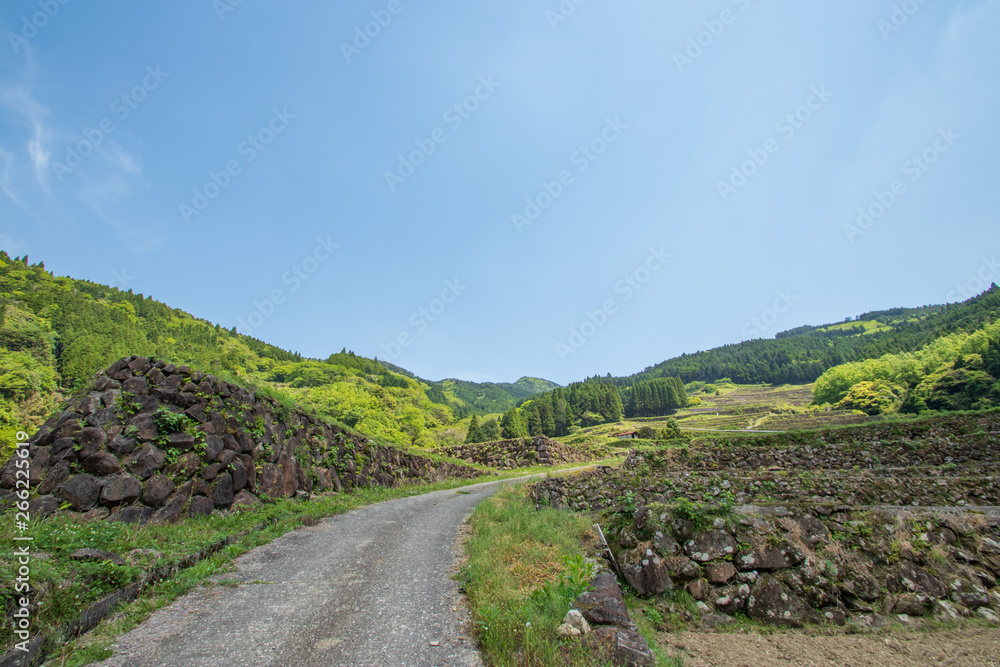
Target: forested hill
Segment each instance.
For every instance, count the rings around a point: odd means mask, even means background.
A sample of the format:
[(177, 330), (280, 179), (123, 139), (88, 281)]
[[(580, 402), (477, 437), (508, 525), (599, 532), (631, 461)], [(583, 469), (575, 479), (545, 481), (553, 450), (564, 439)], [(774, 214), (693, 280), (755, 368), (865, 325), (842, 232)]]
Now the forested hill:
[(465, 414), (503, 411), (526, 396), (556, 386), (545, 381), (524, 378), (513, 384), (480, 384), (456, 381), (426, 382), (397, 367), (343, 351), (323, 360), (309, 359), (196, 317), (145, 296), (82, 280), (54, 276), (40, 263), (31, 265), (26, 258), (12, 258), (0, 250), (0, 436), (7, 440), (12, 430), (35, 428), (57, 407), (63, 396), (113, 361), (132, 354), (155, 357), (183, 364), (272, 393), (371, 435), (383, 436), (399, 444), (430, 444), (429, 429), (450, 424)]
[(814, 381), (829, 368), (845, 363), (877, 358), (886, 354), (917, 351), (937, 338), (962, 330), (972, 332), (995, 318), (1000, 309), (1000, 290), (995, 284), (983, 294), (961, 303), (870, 312), (840, 323), (816, 327), (802, 327), (778, 334), (775, 339), (758, 339), (673, 358), (631, 376), (610, 379), (617, 386), (629, 386), (638, 381), (664, 377), (680, 377), (685, 383), (698, 380), (710, 382), (727, 377), (740, 384), (767, 383), (806, 383)]

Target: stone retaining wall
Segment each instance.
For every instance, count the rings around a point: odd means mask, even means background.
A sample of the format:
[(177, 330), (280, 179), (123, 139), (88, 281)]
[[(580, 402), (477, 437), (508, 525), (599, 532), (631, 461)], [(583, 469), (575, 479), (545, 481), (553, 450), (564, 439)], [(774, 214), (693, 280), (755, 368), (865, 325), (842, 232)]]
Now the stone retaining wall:
[[(64, 411), (48, 420), (30, 440), (30, 483), (35, 496), (31, 501), (32, 516), (45, 516), (66, 503), (71, 510), (128, 522), (161, 522), (238, 506), (258, 504), (263, 497), (275, 499), (328, 490), (336, 491), (373, 485), (393, 487), (406, 482), (434, 482), (451, 477), (472, 478), (483, 474), (473, 468), (435, 460), (374, 443), (365, 438), (205, 373), (143, 357), (132, 357), (119, 361), (95, 378), (87, 392), (70, 402)], [(0, 470), (0, 489), (12, 489), (16, 483), (14, 458)], [(15, 495), (11, 492), (3, 499), (10, 503)]]

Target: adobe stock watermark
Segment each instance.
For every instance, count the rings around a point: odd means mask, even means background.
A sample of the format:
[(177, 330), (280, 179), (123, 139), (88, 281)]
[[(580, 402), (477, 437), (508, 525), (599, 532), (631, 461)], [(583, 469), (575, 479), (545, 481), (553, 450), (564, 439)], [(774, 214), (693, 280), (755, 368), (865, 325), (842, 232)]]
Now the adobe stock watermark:
[(385, 171), (384, 176), (389, 189), (392, 193), (409, 178), (415, 174), (416, 170), (426, 162), (449, 137), (448, 131), (455, 132), (481, 108), (482, 103), (490, 99), (502, 84), (494, 79), (493, 75), (479, 77), (478, 84), (472, 93), (459, 102), (448, 107), (442, 115), (442, 120), (447, 124), (449, 129), (435, 128), (427, 138), (414, 140), (416, 148), (406, 155), (399, 154), (397, 168), (393, 171)]
[[(552, 181), (543, 180), (539, 191), (534, 195), (525, 198), (525, 206), (521, 213), (516, 212), (511, 215), (511, 221), (519, 235), (523, 228), (532, 224), (563, 195), (567, 188), (575, 183), (573, 169), (561, 169)], [(578, 147), (569, 157), (569, 164), (576, 169), (576, 173), (583, 173), (607, 151), (611, 144), (616, 143), (628, 127), (619, 116), (614, 119), (606, 118), (603, 130), (589, 142)]]
[(135, 278), (135, 276), (129, 274), (124, 266), (120, 271), (114, 270), (112, 272), (112, 280), (109, 286), (116, 287), (122, 291), (128, 290), (132, 282)]
[[(683, 73), (685, 68), (691, 65), (704, 54), (705, 50), (709, 48), (723, 35), (727, 28), (736, 22), (738, 15), (733, 10), (726, 8), (717, 17), (703, 21), (705, 29), (692, 36), (688, 37), (686, 48), (682, 51), (675, 51), (672, 57), (679, 72)], [(750, 6), (752, 0), (732, 0), (733, 4), (737, 5), (741, 11), (746, 11)]]
[(272, 115), (268, 123), (255, 133), (249, 135), (236, 146), (236, 152), (244, 160), (230, 159), (219, 172), (209, 171), (208, 180), (202, 187), (193, 188), (193, 197), (190, 203), (182, 202), (179, 206), (179, 213), (185, 224), (190, 224), (191, 218), (199, 215), (232, 183), (233, 179), (242, 173), (244, 164), (248, 164), (254, 161), (296, 117), (284, 107), (280, 110), (274, 107)]
[[(22, 595), (10, 601), (13, 608), (11, 628), (20, 642), (15, 643), (15, 649), (28, 653), (31, 634), (31, 599), (27, 595), (31, 590), (31, 554), (29, 544), (24, 544), (13, 551), (13, 557), (17, 559), (16, 575), (13, 579), (13, 591)], [(15, 491), (16, 501), (12, 504), (15, 510), (14, 525), (18, 533), (12, 539), (17, 542), (33, 542), (33, 537), (28, 533), (31, 527), (30, 506), (30, 480), (29, 435), (23, 431), (17, 431), (16, 436), (16, 448), (12, 456), (15, 467)]]
[(947, 296), (947, 303), (967, 300), (980, 294), (994, 284), (998, 275), (1000, 275), (1000, 263), (998, 263), (996, 255), (991, 258), (983, 257), (978, 271), (963, 284), (958, 284)]
[[(579, 324), (570, 328), (568, 337), (565, 342), (559, 341), (555, 343), (555, 351), (564, 364), (568, 357), (576, 353), (606, 325), (611, 317), (619, 312), (619, 298), (613, 297), (604, 300), (597, 309), (586, 311), (584, 320)], [(672, 256), (664, 251), (662, 246), (658, 248), (650, 247), (648, 256), (636, 269), (624, 275), (613, 286), (614, 293), (621, 296), (620, 303), (627, 303), (664, 267)]]
[[(333, 243), (329, 235), (325, 238), (317, 237), (315, 248), (300, 261), (292, 265), (281, 277), (281, 284), (289, 286), (288, 293), (294, 293), (307, 281), (333, 256), (335, 250), (340, 248), (340, 244)], [(288, 296), (283, 288), (275, 288), (264, 299), (253, 301), (253, 308), (246, 318), (238, 318), (237, 327), (240, 332), (249, 336), (275, 314), (277, 308), (285, 303)]]
[[(751, 148), (746, 151), (748, 159), (738, 165), (732, 165), (729, 181), (717, 181), (716, 188), (723, 202), (727, 202), (730, 196), (736, 193), (747, 184), (781, 147), (780, 141), (773, 136), (764, 141), (761, 148)], [(816, 112), (822, 109), (833, 95), (824, 85), (810, 87), (810, 93), (804, 103), (791, 112), (787, 113), (775, 123), (774, 128), (785, 141), (789, 140), (811, 120)]]
[(587, 0), (562, 0), (555, 10), (546, 10), (545, 17), (553, 31), (557, 30), (560, 24), (567, 22), (572, 15), (574, 15), (579, 7), (586, 3)]
[[(58, 161), (53, 162), (52, 168), (59, 182), (63, 181), (65, 175), (73, 172), (111, 135), (116, 131), (117, 127), (111, 117), (105, 117), (98, 122), (96, 126), (82, 131), (83, 139), (65, 147), (65, 157), (62, 162)], [(110, 111), (120, 121), (125, 121), (148, 97), (151, 92), (155, 91), (171, 73), (162, 71), (160, 65), (146, 67), (145, 74), (137, 85), (114, 99), (110, 106)]]
[(790, 309), (800, 298), (792, 293), (790, 289), (782, 290), (778, 289), (771, 307), (763, 309), (759, 316), (752, 318), (742, 326), (742, 333), (750, 339), (763, 337), (770, 331), (783, 314), (787, 313)]
[(402, 13), (405, 7), (400, 0), (390, 0), (385, 9), (374, 10), (370, 12), (373, 20), (366, 23), (362, 26), (355, 26), (353, 35), (353, 39), (350, 43), (342, 41), (339, 46), (348, 64), (352, 62), (353, 58), (361, 54), (363, 50), (369, 47), (373, 39), (377, 38), (391, 24), (395, 17)]
[(392, 362), (401, 355), (403, 351), (414, 343), (414, 335), (422, 334), (447, 311), (448, 307), (456, 301), (468, 289), (468, 285), (462, 285), (458, 278), (451, 280), (445, 280), (443, 288), (438, 296), (411, 314), (408, 319), (410, 328), (402, 331), (390, 342), (380, 344), (383, 351)]
[(888, 42), (891, 34), (899, 31), (909, 20), (913, 16), (919, 12), (922, 6), (926, 4), (929, 0), (905, 0), (898, 4), (893, 4), (891, 13), (888, 19), (881, 19), (877, 22), (877, 26), (882, 34), (885, 41)]
[(72, 0), (39, 0), (37, 5), (41, 10), (22, 17), (20, 33), (9, 31), (7, 37), (15, 54), (19, 54), (22, 46), (26, 47), (34, 37), (38, 35), (40, 30), (59, 14), (61, 7), (67, 5)]
[(244, 0), (213, 0), (212, 6), (221, 22), (225, 20), (227, 14), (234, 12), (237, 8), (243, 4)]
[[(909, 191), (903, 179), (894, 179), (886, 190), (876, 190), (869, 204), (858, 208), (858, 217), (855, 223), (845, 223), (843, 228), (848, 241), (853, 245), (856, 237), (864, 234), (893, 207), (898, 200)], [(903, 175), (908, 177), (911, 183), (917, 183), (931, 167), (946, 153), (950, 150), (961, 136), (949, 128), (938, 128), (937, 135), (932, 144), (918, 154), (914, 155), (903, 163), (902, 168)]]

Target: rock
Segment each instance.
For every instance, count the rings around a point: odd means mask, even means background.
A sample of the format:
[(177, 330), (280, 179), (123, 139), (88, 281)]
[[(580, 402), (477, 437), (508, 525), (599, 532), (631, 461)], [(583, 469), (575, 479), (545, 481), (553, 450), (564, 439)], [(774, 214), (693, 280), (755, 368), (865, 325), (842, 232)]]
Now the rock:
[(711, 593), (711, 589), (707, 580), (703, 579), (698, 579), (687, 584), (686, 588), (695, 600), (703, 601), (707, 599)]
[(192, 449), (195, 443), (195, 437), (189, 433), (183, 432), (176, 432), (170, 434), (167, 442), (164, 446), (169, 449), (173, 449), (185, 451)]
[(134, 523), (142, 524), (146, 523), (155, 511), (155, 509), (150, 507), (131, 506), (127, 506), (121, 508), (110, 516), (108, 520), (111, 521), (131, 524)]
[(108, 449), (114, 454), (119, 457), (125, 456), (131, 453), (136, 448), (136, 442), (134, 438), (127, 437), (123, 435), (117, 435), (108, 443)]
[(167, 476), (160, 474), (155, 474), (147, 480), (143, 486), (142, 497), (142, 501), (146, 504), (157, 508), (163, 506), (176, 488), (174, 482)]
[(587, 644), (610, 661), (612, 665), (630, 667), (653, 667), (655, 663), (655, 658), (646, 641), (636, 630), (606, 626), (594, 628), (587, 638)]
[(626, 581), (636, 592), (640, 596), (646, 597), (661, 594), (674, 588), (663, 561), (650, 553), (637, 564), (623, 564), (622, 573)]
[(217, 456), (217, 461), (223, 469), (227, 466), (235, 459), (239, 456), (239, 453), (233, 450), (229, 449), (225, 449)]
[(577, 628), (571, 625), (566, 623), (562, 623), (557, 627), (556, 632), (559, 636), (568, 637), (581, 636), (582, 632)]
[(214, 434), (206, 435), (205, 448), (205, 461), (209, 463), (213, 462), (224, 449), (224, 440), (218, 435)]
[(960, 578), (954, 578), (949, 586), (950, 591), (949, 597), (953, 602), (967, 608), (974, 610), (989, 604), (989, 598), (988, 593), (985, 588), (976, 583), (969, 582)]
[(668, 572), (672, 579), (683, 581), (693, 580), (701, 577), (701, 568), (695, 562), (683, 557), (677, 557), (666, 560)]
[(227, 472), (219, 475), (218, 480), (215, 485), (213, 492), (213, 500), (216, 507), (227, 507), (231, 505), (234, 499), (233, 483), (231, 475)]
[(215, 503), (209, 498), (202, 496), (192, 498), (189, 508), (189, 514), (192, 516), (209, 515), (215, 510)]
[(55, 491), (56, 497), (65, 502), (69, 502), (72, 508), (76, 511), (84, 512), (92, 508), (98, 501), (100, 494), (100, 487), (95, 479), (90, 474), (77, 474), (60, 485)]
[(54, 441), (50, 450), (50, 457), (49, 461), (50, 465), (55, 465), (62, 461), (73, 462), (77, 461), (77, 455), (75, 449), (75, 440), (71, 437), (59, 438)]
[(896, 600), (893, 610), (897, 613), (905, 614), (912, 617), (917, 616), (922, 616), (927, 613), (928, 609), (929, 598), (925, 596), (908, 593), (899, 596)]
[(987, 607), (982, 607), (977, 610), (977, 614), (982, 618), (987, 621), (994, 624), (1000, 624), (1000, 616), (999, 616)]
[(77, 436), (77, 442), (83, 450), (95, 450), (107, 442), (107, 435), (105, 431), (98, 427), (88, 427), (82, 429)]
[(705, 562), (732, 555), (736, 551), (737, 545), (735, 540), (728, 532), (713, 529), (696, 535), (685, 544), (685, 550), (688, 556), (696, 561)]
[(703, 569), (705, 576), (709, 583), (716, 585), (723, 585), (729, 582), (736, 574), (737, 570), (731, 563), (711, 563), (704, 566)]
[(824, 523), (814, 517), (808, 515), (791, 519), (799, 528), (799, 538), (804, 545), (811, 547), (815, 546), (816, 544), (828, 542), (830, 538), (830, 532)]
[(947, 591), (944, 585), (925, 570), (907, 561), (902, 561), (889, 570), (886, 580), (888, 589), (895, 593), (914, 593), (937, 599), (945, 597)]
[(139, 450), (131, 454), (124, 462), (126, 468), (130, 473), (139, 478), (144, 480), (162, 469), (166, 460), (165, 452), (152, 445), (145, 445)]
[(105, 478), (99, 501), (102, 506), (113, 506), (131, 503), (138, 498), (142, 491), (142, 483), (133, 476), (121, 474)]
[(792, 567), (804, 561), (804, 556), (798, 548), (793, 545), (786, 543), (778, 546), (759, 546), (745, 552), (741, 552), (736, 559), (736, 563), (740, 570), (772, 571)]
[(669, 556), (679, 555), (682, 551), (681, 545), (674, 539), (672, 535), (657, 531), (653, 538), (653, 543), (658, 552), (662, 555)]
[(126, 561), (117, 554), (112, 552), (95, 549), (78, 549), (68, 556), (72, 559), (85, 562), (100, 562), (109, 561), (117, 565), (126, 566)]
[(932, 611), (935, 619), (942, 622), (952, 622), (960, 620), (967, 614), (962, 612), (964, 608), (957, 607), (947, 600), (939, 599), (932, 602)]
[(142, 376), (137, 377), (132, 377), (127, 379), (122, 382), (122, 391), (125, 393), (129, 393), (137, 396), (140, 395), (146, 395), (149, 389), (146, 377)]
[(35, 519), (41, 519), (49, 516), (58, 511), (60, 504), (59, 500), (54, 495), (43, 495), (43, 496), (29, 500), (28, 505), (30, 516)]
[(232, 509), (254, 509), (263, 505), (263, 504), (255, 495), (244, 489), (235, 495), (232, 504)]
[(734, 622), (734, 618), (724, 613), (709, 613), (702, 616), (700, 626), (701, 629), (707, 631), (712, 631), (723, 625)]
[(801, 628), (804, 623), (815, 619), (816, 615), (800, 599), (773, 576), (764, 576), (754, 588), (746, 604), (746, 611), (748, 616), (753, 619), (770, 624)]
[(133, 418), (129, 424), (129, 429), (134, 435), (137, 441), (144, 443), (153, 441), (159, 436), (159, 429), (154, 417), (150, 414), (140, 414)]
[(99, 452), (88, 457), (82, 461), (82, 467), (88, 472), (97, 476), (104, 476), (113, 475), (121, 472), (121, 465), (118, 459), (114, 455), (109, 452)]
[(70, 464), (66, 461), (62, 461), (50, 469), (42, 482), (37, 488), (37, 493), (42, 496), (50, 494), (56, 488), (70, 478)]
[(585, 635), (590, 633), (591, 629), (590, 626), (579, 610), (575, 609), (570, 609), (567, 613), (563, 620), (563, 624), (567, 624), (577, 630), (581, 634)]
[(572, 606), (579, 610), (586, 620), (592, 625), (616, 625), (622, 627), (631, 627), (633, 623), (628, 611), (618, 582), (614, 575), (608, 572), (598, 573), (591, 581), (589, 589), (576, 598)]

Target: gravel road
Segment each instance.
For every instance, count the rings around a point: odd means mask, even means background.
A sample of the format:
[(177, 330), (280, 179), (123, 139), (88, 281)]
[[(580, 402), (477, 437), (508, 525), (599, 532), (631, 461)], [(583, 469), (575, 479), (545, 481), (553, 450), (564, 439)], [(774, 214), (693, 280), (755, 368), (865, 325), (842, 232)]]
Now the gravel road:
[(420, 666), (470, 666), (483, 664), (468, 635), (468, 621), (457, 583), (451, 579), (459, 553), (458, 533), (474, 506), (497, 490), (497, 483), (493, 482), (370, 505), (289, 533), (234, 560), (236, 570), (220, 578), (241, 583), (200, 587), (158, 612), (116, 642), (114, 656), (98, 664), (102, 667), (203, 667)]

